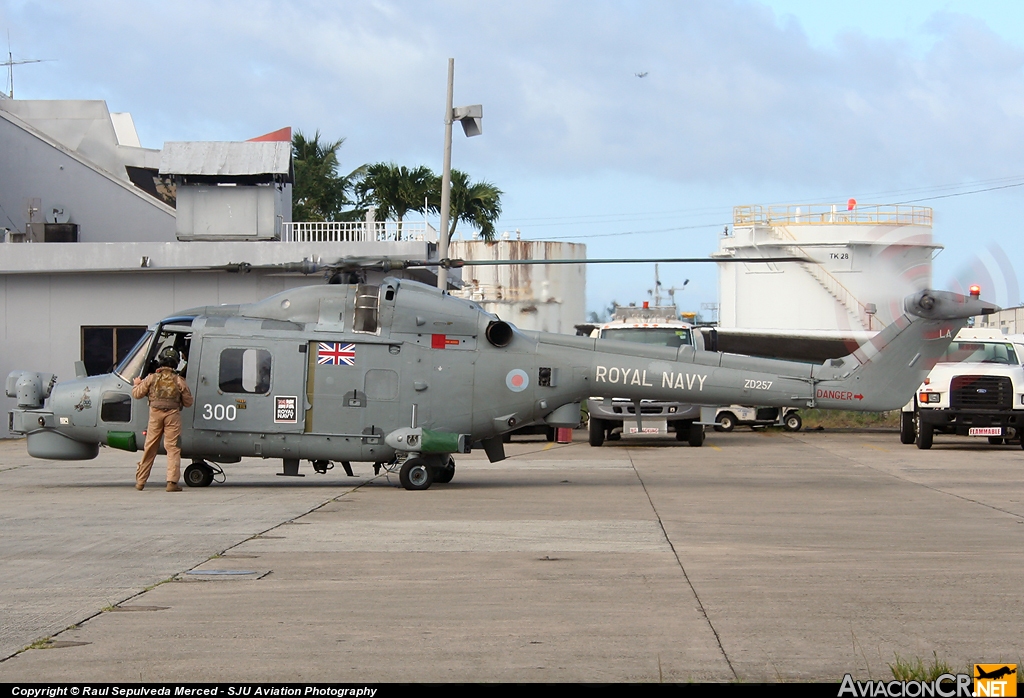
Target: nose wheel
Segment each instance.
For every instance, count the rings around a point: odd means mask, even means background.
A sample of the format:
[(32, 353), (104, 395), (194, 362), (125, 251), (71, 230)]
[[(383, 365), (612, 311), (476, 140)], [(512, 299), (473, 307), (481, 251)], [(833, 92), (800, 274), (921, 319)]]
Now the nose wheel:
[(455, 459), (449, 455), (444, 464), (436, 467), (434, 471), (434, 482), (444, 484), (452, 482), (455, 472)]
[(401, 466), (399, 473), (400, 484), (407, 490), (426, 490), (434, 483), (450, 483), (455, 473), (455, 461), (451, 455), (436, 455), (432, 454), (425, 456), (413, 456), (407, 459)]
[(215, 470), (213, 466), (203, 461), (192, 462), (184, 471), (183, 476), (184, 483), (190, 487), (208, 487), (214, 480), (215, 475), (222, 472), (219, 467)]
[(399, 479), (402, 486), (407, 490), (425, 490), (429, 488), (433, 481), (433, 469), (426, 463), (424, 459), (417, 457), (413, 457), (406, 460), (402, 466), (399, 475)]

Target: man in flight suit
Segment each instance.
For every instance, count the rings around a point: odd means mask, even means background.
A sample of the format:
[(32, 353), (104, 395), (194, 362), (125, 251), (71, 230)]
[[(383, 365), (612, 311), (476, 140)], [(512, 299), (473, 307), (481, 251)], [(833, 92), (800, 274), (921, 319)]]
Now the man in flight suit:
[(179, 441), (181, 430), (180, 410), (193, 404), (193, 398), (184, 379), (175, 372), (180, 360), (180, 353), (173, 347), (165, 347), (158, 357), (159, 369), (144, 379), (135, 378), (132, 394), (135, 399), (149, 398), (149, 419), (143, 456), (137, 471), (136, 490), (143, 490), (151, 471), (162, 435), (167, 456), (167, 474), (166, 491), (171, 492), (180, 492), (179, 480), (181, 455)]

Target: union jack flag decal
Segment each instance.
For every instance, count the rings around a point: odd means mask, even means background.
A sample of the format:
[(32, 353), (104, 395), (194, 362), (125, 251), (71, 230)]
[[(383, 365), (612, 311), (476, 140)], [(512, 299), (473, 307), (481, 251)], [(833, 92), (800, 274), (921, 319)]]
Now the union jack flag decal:
[(354, 366), (356, 358), (356, 351), (354, 343), (348, 343), (318, 342), (317, 365), (341, 365)]

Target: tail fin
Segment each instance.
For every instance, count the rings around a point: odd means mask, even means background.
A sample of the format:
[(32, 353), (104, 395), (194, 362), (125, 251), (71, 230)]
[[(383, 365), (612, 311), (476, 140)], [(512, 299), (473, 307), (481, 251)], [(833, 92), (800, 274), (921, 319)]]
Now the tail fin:
[(942, 291), (925, 290), (908, 297), (905, 302), (906, 313), (848, 356), (828, 362), (814, 371), (816, 406), (829, 409), (876, 411), (896, 409), (906, 404), (961, 328), (965, 327), (970, 317), (994, 313), (999, 307), (973, 297)]

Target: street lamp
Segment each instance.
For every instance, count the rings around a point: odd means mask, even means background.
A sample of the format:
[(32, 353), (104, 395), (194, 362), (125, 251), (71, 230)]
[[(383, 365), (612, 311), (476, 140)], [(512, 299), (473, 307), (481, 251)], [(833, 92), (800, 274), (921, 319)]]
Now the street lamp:
[[(439, 236), (439, 258), (443, 260), (449, 257), (449, 220), (450, 208), (452, 125), (453, 121), (460, 121), (466, 136), (471, 137), (482, 134), (482, 105), (475, 105), (453, 108), (454, 59), (450, 57), (448, 65), (447, 97), (445, 115), (445, 136), (441, 199), (441, 218)], [(447, 289), (447, 269), (439, 266), (437, 275), (438, 279), (437, 284), (439, 289), (443, 290)]]

